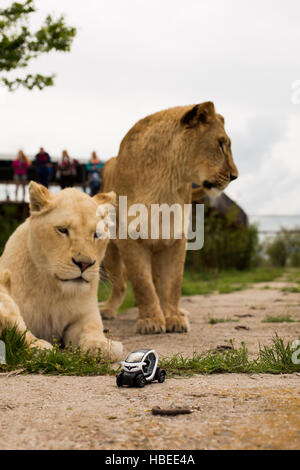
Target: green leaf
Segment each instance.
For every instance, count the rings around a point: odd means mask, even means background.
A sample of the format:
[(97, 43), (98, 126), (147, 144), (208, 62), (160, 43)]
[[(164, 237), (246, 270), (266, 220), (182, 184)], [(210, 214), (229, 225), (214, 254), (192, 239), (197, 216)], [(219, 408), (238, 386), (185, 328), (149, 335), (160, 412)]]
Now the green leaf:
[(23, 2), (13, 2), (11, 6), (5, 9), (0, 9), (0, 84), (4, 85), (10, 91), (14, 91), (20, 87), (23, 87), (29, 90), (36, 89), (41, 90), (54, 84), (55, 75), (29, 74), (25, 77), (17, 76), (12, 78), (5, 75), (5, 72), (10, 72), (28, 67), (33, 60), (41, 55), (54, 51), (61, 52), (69, 52), (74, 39), (76, 35), (76, 28), (67, 24), (63, 15), (56, 19), (48, 15), (40, 29), (32, 32), (29, 27), (30, 15), (37, 11), (33, 0), (28, 0)]

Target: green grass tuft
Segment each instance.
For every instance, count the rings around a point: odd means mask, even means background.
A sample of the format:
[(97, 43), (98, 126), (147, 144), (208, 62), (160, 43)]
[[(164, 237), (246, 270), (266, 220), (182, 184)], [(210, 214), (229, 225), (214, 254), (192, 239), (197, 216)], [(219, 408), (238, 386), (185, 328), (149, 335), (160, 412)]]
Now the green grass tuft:
[(281, 315), (277, 316), (267, 315), (264, 320), (261, 321), (264, 323), (291, 323), (296, 321), (289, 315)]
[(285, 287), (287, 288), (282, 288), (281, 290), (282, 292), (293, 293), (300, 293), (300, 287)]
[(293, 268), (289, 268), (289, 270), (285, 272), (285, 280), (288, 282), (295, 282), (300, 284), (300, 270), (298, 269)]
[(55, 375), (59, 374), (64, 375), (110, 375), (115, 373), (110, 363), (102, 359), (100, 349), (97, 356), (90, 355), (89, 352), (82, 352), (79, 347), (73, 349), (71, 345), (61, 350), (57, 343), (52, 350), (40, 350), (36, 348), (30, 348), (25, 344), (24, 335), (18, 333), (15, 327), (13, 328), (4, 330), (0, 338), (6, 344), (6, 365), (0, 365), (0, 370), (5, 371), (10, 371), (19, 368), (24, 369), (24, 372), (30, 373)]
[(251, 372), (248, 357), (248, 351), (244, 343), (242, 343), (241, 347), (237, 349), (234, 348), (219, 352), (215, 350), (206, 352), (201, 354), (195, 354), (190, 358), (186, 358), (180, 354), (176, 355), (171, 358), (164, 358), (160, 360), (160, 366), (166, 370), (168, 376), (174, 376), (179, 375), (183, 376), (197, 374), (227, 373), (242, 372)]
[(21, 363), (30, 358), (32, 354), (25, 342), (25, 333), (21, 334), (18, 332), (16, 327), (14, 327), (9, 329), (5, 329), (0, 337), (0, 340), (4, 341), (6, 348), (6, 362), (11, 366), (17, 366)]
[[(244, 342), (237, 349), (232, 341), (224, 350), (215, 349), (199, 354), (195, 354), (191, 357), (185, 357), (179, 354), (168, 358), (161, 357), (160, 366), (166, 370), (168, 377), (177, 376), (189, 376), (195, 374), (234, 373), (270, 373), (274, 374), (300, 372), (300, 365), (293, 362), (294, 351), (290, 342), (285, 343), (283, 339), (276, 335), (270, 346), (260, 346), (258, 356), (253, 359), (249, 359), (248, 350)], [(39, 350), (35, 348), (30, 349), (25, 345), (23, 336), (18, 334), (16, 329), (4, 331), (0, 339), (5, 340), (7, 348), (7, 365), (0, 365), (0, 371), (5, 372), (21, 369), (23, 373), (33, 373), (38, 374), (78, 376), (95, 375), (114, 375), (116, 372), (110, 363), (102, 359), (100, 350), (97, 357), (91, 356), (88, 352), (84, 353), (78, 348), (74, 349), (70, 346), (62, 350), (56, 344), (52, 350)]]
[(241, 343), (240, 348), (235, 348), (231, 340), (232, 348), (221, 352), (216, 351), (210, 351), (200, 354), (194, 354), (192, 358), (186, 358), (181, 355), (176, 355), (171, 358), (164, 358), (160, 360), (160, 366), (164, 368), (169, 376), (187, 376), (195, 374), (232, 373), (270, 373), (274, 374), (300, 372), (300, 364), (294, 364), (292, 360), (292, 356), (294, 352), (290, 342), (285, 344), (283, 340), (276, 335), (273, 339), (271, 346), (260, 346), (258, 356), (250, 361), (245, 343)]
[(260, 346), (259, 355), (257, 359), (254, 363), (257, 368), (257, 372), (272, 373), (272, 374), (300, 372), (300, 364), (295, 364), (293, 361), (294, 348), (293, 350), (292, 345), (289, 341), (285, 344), (283, 339), (276, 334), (272, 341), (272, 346)]
[(210, 317), (209, 320), (209, 324), (214, 325), (220, 323), (234, 322), (238, 322), (239, 321), (238, 319), (226, 318), (218, 318)]

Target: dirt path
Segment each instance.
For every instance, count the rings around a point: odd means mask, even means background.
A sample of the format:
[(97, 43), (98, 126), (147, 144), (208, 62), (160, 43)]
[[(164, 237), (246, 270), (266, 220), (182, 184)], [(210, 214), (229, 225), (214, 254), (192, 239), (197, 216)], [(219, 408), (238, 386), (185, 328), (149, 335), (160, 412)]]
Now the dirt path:
[[(300, 449), (300, 374), (279, 376), (265, 375), (250, 376), (242, 374), (199, 376), (181, 379), (169, 379), (163, 384), (153, 384), (143, 389), (116, 389), (114, 377), (75, 377), (7, 376), (0, 373), (0, 449), (235, 449)], [(284, 293), (279, 289), (287, 284), (268, 283), (269, 289), (262, 289), (265, 285), (258, 285), (253, 289), (230, 294), (199, 296), (182, 299), (182, 307), (190, 311), (191, 332), (185, 335), (173, 334), (150, 336), (135, 335), (134, 328), (136, 309), (131, 309), (114, 321), (106, 321), (105, 326), (113, 337), (117, 337), (123, 341), (126, 351), (141, 347), (153, 347), (161, 354), (169, 356), (179, 352), (189, 356), (193, 351), (202, 351), (227, 343), (232, 337), (236, 342), (245, 341), (252, 355), (257, 352), (259, 342), (266, 344), (270, 342), (275, 331), (287, 339), (293, 340), (300, 335), (300, 301), (299, 294)], [(188, 406), (193, 410), (193, 414), (174, 417), (152, 416), (149, 410), (156, 405), (163, 407)], [(299, 323), (273, 324), (260, 322), (267, 315), (290, 314)], [(208, 320), (209, 316), (217, 318), (236, 318), (238, 322), (209, 325)], [(250, 330), (236, 330), (235, 326), (246, 326)], [(243, 318), (237, 315), (252, 315)]]

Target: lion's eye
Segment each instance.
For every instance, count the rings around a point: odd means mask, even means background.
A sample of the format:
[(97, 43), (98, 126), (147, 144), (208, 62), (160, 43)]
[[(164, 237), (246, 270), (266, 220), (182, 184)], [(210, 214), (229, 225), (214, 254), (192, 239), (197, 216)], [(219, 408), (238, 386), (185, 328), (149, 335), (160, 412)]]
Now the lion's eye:
[(105, 239), (106, 238), (106, 234), (102, 232), (98, 231), (99, 232), (95, 232), (94, 235), (94, 239), (101, 240)]
[(223, 151), (221, 152), (225, 154), (225, 147), (224, 149), (225, 143), (223, 139), (221, 139), (219, 141), (219, 145), (221, 151)]
[(68, 236), (69, 234), (69, 230), (67, 228), (63, 227), (56, 227), (57, 231), (60, 233)]

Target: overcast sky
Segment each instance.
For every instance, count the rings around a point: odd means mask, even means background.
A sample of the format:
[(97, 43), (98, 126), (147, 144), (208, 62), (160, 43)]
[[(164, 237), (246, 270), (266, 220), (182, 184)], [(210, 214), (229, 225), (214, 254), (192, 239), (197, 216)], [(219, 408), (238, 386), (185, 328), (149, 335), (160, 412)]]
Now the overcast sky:
[[(44, 74), (56, 72), (57, 76), (55, 86), (42, 92), (19, 91), (12, 94), (0, 92), (0, 153), (15, 153), (20, 147), (32, 155), (42, 144), (52, 156), (58, 156), (65, 147), (73, 157), (87, 157), (94, 148), (102, 159), (106, 159), (117, 154), (120, 141), (129, 128), (139, 119), (153, 112), (173, 106), (198, 103), (209, 100), (214, 101), (217, 111), (225, 115), (226, 129), (232, 140), (235, 161), (240, 171), (240, 178), (225, 191), (250, 214), (299, 214), (300, 196), (300, 105), (292, 102), (292, 84), (300, 78), (299, 48), (300, 42), (300, 0), (164, 0), (36, 0), (39, 11), (35, 20), (37, 24), (48, 12), (65, 13), (68, 22), (79, 29), (70, 54), (52, 54), (37, 60), (30, 69)], [(0, 5), (6, 6), (8, 0), (0, 0)]]

